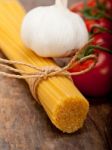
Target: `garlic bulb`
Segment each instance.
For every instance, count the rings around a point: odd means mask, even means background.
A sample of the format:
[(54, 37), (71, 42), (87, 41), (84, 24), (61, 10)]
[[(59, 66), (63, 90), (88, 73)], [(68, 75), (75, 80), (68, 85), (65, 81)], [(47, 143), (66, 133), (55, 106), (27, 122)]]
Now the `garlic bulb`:
[(67, 0), (56, 0), (56, 1), (55, 5), (49, 6), (39, 7), (35, 8), (28, 13), (25, 17), (22, 24), (21, 34), (22, 38), (23, 41), (28, 48), (30, 48), (40, 56), (45, 57), (62, 57), (70, 55), (73, 51), (74, 50), (80, 49), (88, 40), (88, 33), (85, 25), (82, 19), (79, 15), (76, 14), (71, 12), (67, 7)]

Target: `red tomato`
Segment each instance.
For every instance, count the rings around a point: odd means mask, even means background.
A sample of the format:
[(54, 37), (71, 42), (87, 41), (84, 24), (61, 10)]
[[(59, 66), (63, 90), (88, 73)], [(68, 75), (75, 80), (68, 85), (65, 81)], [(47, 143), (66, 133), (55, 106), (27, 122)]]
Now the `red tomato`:
[(105, 0), (105, 3), (104, 3), (106, 7), (108, 13), (112, 15), (112, 0)]
[[(74, 12), (78, 12), (82, 10), (83, 10), (84, 6), (84, 2), (79, 2), (77, 3), (76, 3), (72, 6), (71, 6), (70, 10)], [(87, 6), (92, 7), (94, 7), (96, 4), (95, 0), (90, 0), (87, 2)]]
[[(95, 45), (99, 45), (105, 48), (107, 48), (111, 50), (112, 48), (112, 34), (106, 33), (101, 33), (96, 35), (95, 34), (93, 44)], [(112, 55), (111, 56), (112, 58)]]
[[(112, 50), (112, 43), (111, 38), (112, 40), (112, 34), (106, 33), (101, 33), (94, 36), (93, 46), (94, 45), (99, 45), (110, 50)], [(111, 67), (112, 65), (112, 55), (111, 53), (109, 58), (111, 59), (110, 61), (111, 63)], [(112, 68), (111, 70), (111, 84), (112, 82)]]
[[(112, 30), (112, 22), (105, 18), (102, 18), (98, 20), (86, 19), (84, 19), (86, 26), (89, 32), (90, 32), (93, 27), (97, 25), (98, 26), (111, 30)], [(98, 31), (100, 30), (99, 28)], [(96, 31), (96, 30), (95, 29), (95, 31)]]
[[(81, 12), (84, 8), (84, 2), (77, 2), (79, 3), (75, 3), (75, 4), (71, 6), (70, 10), (73, 12), (77, 12), (80, 16), (83, 16), (82, 12)], [(97, 3), (93, 0), (89, 0), (87, 3), (87, 6), (90, 7), (94, 7), (96, 4)]]
[[(112, 68), (111, 70), (112, 62), (112, 55), (106, 52), (96, 49), (95, 50), (95, 51), (98, 55), (98, 61), (94, 69), (89, 72), (82, 75), (72, 77), (75, 85), (77, 86), (82, 93), (88, 96), (103, 96), (109, 93), (111, 88), (112, 78)], [(103, 33), (95, 35), (94, 40), (92, 44), (96, 45), (100, 45), (101, 46), (109, 49), (112, 48), (112, 44), (111, 39), (112, 39), (112, 35), (111, 35), (107, 33)], [(81, 64), (81, 66), (75, 67), (74, 67), (68, 71), (72, 72), (76, 72), (82, 70), (83, 70), (91, 64), (93, 62), (89, 61), (90, 62), (86, 61), (88, 62)]]
[[(103, 96), (109, 93), (110, 91), (111, 81), (110, 83), (111, 77), (111, 58), (112, 58), (110, 54), (107, 53), (102, 51), (101, 53), (101, 51), (99, 52), (98, 61), (94, 69), (89, 72), (82, 75), (76, 76), (72, 76), (74, 83), (83, 94), (87, 96), (91, 96), (96, 97)], [(80, 70), (82, 67), (84, 69), (87, 65), (87, 63), (85, 67), (84, 65), (86, 64), (82, 64), (82, 65), (83, 66), (79, 67), (79, 70), (75, 70), (75, 68), (70, 69), (69, 71), (72, 72), (76, 71), (80, 71)], [(90, 62), (89, 62), (90, 64), (92, 63)]]
[[(94, 25), (98, 25), (105, 28), (112, 30), (112, 22), (105, 18), (97, 19), (99, 20), (88, 19), (84, 18), (85, 22), (86, 25), (89, 32), (91, 31), (91, 29)], [(84, 3), (82, 2), (80, 2), (75, 4), (71, 7), (71, 11), (76, 12), (81, 16), (84, 17), (81, 11), (84, 9)], [(90, 0), (89, 2), (88, 0), (87, 6), (90, 7), (94, 7), (96, 5), (96, 1), (94, 0)], [(102, 0), (100, 1), (103, 3), (104, 3)]]
[(74, 72), (78, 72), (84, 70), (90, 66), (93, 62), (93, 60), (89, 59), (91, 60), (86, 60), (88, 61), (83, 62), (80, 64), (75, 65), (75, 62), (73, 65), (71, 69), (69, 69), (69, 71)]
[[(102, 6), (102, 4), (106, 7), (104, 8), (105, 10), (105, 14), (106, 12), (108, 16), (109, 15), (111, 18), (112, 12), (112, 0), (99, 0), (99, 2)], [(75, 3), (70, 9), (71, 11), (76, 12), (81, 16), (83, 17), (83, 13), (80, 11), (84, 10), (84, 2), (77, 2), (79, 3)], [(88, 0), (87, 3), (86, 7), (90, 8), (94, 8), (93, 7), (97, 8), (94, 10), (91, 9), (91, 12), (93, 16), (97, 14), (98, 12), (99, 14), (99, 9), (97, 7), (94, 6), (97, 6), (96, 0)]]
[[(111, 91), (112, 77), (112, 68), (111, 70), (112, 62), (112, 55), (106, 52), (96, 49), (93, 51), (98, 54), (98, 61), (94, 69), (89, 72), (82, 75), (72, 77), (75, 85), (77, 86), (82, 93), (88, 96), (103, 96), (107, 94)], [(100, 46), (111, 50), (112, 48), (112, 41), (111, 43), (112, 38), (112, 34), (105, 32), (97, 34), (94, 37), (94, 41), (91, 43), (94, 45), (100, 45)], [(112, 24), (108, 19), (104, 18), (97, 20), (88, 19), (84, 18), (88, 31), (90, 32), (93, 26), (96, 25), (112, 30)], [(87, 61), (81, 64), (82, 65), (73, 66), (72, 69), (68, 70), (71, 72), (78, 72), (85, 69), (90, 66), (92, 62), (93, 64), (93, 60), (87, 60)], [(78, 12), (82, 17), (81, 11), (82, 11), (84, 7), (84, 3), (82, 2), (78, 3), (77, 3), (72, 6), (71, 9), (74, 12)], [(105, 4), (107, 10), (109, 10), (106, 12), (112, 13), (112, 0), (100, 0), (98, 1), (104, 4)], [(88, 7), (92, 7), (96, 6), (96, 1), (94, 0), (88, 0), (87, 5)], [(94, 29), (96, 30), (94, 31), (100, 31), (98, 30)]]
[(112, 22), (105, 18), (102, 18), (98, 20), (97, 23), (99, 25), (102, 27), (112, 30)]
[(97, 24), (96, 20), (90, 20), (92, 19), (88, 20), (90, 19), (85, 19), (85, 23), (88, 30), (90, 32), (93, 26), (95, 26)]
[(69, 9), (74, 12), (79, 12), (83, 9), (84, 5), (84, 3), (82, 2), (77, 2), (79, 3), (76, 3)]
[(91, 7), (97, 6), (96, 5), (96, 0), (88, 0), (88, 1), (87, 5)]
[(80, 3), (76, 3), (69, 9), (73, 12), (78, 12), (76, 13), (83, 17), (82, 12), (81, 14), (81, 10), (83, 10), (84, 4), (83, 2), (78, 2)]

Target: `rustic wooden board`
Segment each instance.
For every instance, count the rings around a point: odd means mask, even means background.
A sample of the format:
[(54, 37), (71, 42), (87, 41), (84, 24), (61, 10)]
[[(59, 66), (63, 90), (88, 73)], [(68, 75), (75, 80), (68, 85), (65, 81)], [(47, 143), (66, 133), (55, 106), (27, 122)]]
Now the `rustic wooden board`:
[[(0, 76), (0, 150), (111, 150), (112, 148), (112, 104), (111, 97), (108, 97), (100, 99), (91, 99), (92, 102), (88, 116), (82, 129), (75, 133), (70, 135), (64, 134), (57, 129), (52, 125), (42, 107), (36, 103), (31, 95), (28, 87), (24, 80), (20, 80), (5, 78)], [(27, 9), (27, 10), (37, 5), (51, 3), (51, 0), (25, 0), (21, 0), (21, 1)], [(1, 53), (0, 57), (4, 57)]]

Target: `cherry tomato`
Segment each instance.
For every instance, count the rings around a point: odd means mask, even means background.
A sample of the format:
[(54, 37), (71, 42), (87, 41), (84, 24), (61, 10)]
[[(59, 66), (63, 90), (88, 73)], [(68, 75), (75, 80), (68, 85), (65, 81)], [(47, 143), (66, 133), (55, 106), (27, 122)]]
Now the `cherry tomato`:
[(112, 30), (112, 22), (105, 18), (102, 18), (96, 21), (97, 25), (98, 25), (105, 28)]
[(82, 2), (78, 2), (80, 3), (76, 3), (69, 9), (73, 12), (77, 12), (76, 13), (83, 17), (83, 14), (80, 12), (82, 11), (84, 7), (84, 3)]
[(87, 5), (91, 7), (97, 6), (96, 5), (96, 0), (88, 0), (88, 1)]
[[(112, 48), (112, 34), (106, 33), (107, 32), (103, 33), (97, 34), (94, 36), (93, 44), (95, 45), (99, 45), (105, 48), (107, 48), (111, 50)], [(111, 56), (112, 58), (112, 55)]]
[[(84, 9), (84, 3), (82, 2), (80, 2), (75, 4), (71, 7), (71, 11), (76, 12), (81, 16), (84, 18), (85, 22), (86, 25), (89, 32), (90, 32), (92, 27), (96, 25), (98, 25), (105, 28), (112, 30), (112, 22), (105, 18), (101, 18), (97, 20), (95, 19), (86, 19), (83, 15), (81, 11)], [(96, 1), (94, 0), (90, 0), (89, 2), (88, 0), (87, 6), (90, 7), (94, 7), (96, 5)]]
[(72, 67), (72, 68), (69, 69), (70, 72), (78, 72), (84, 70), (89, 67), (93, 62), (94, 64), (93, 60), (89, 59), (91, 60), (85, 60), (87, 61), (80, 63), (82, 64), (77, 64), (76, 66), (75, 62)]
[(108, 13), (111, 15), (112, 15), (112, 0), (105, 0), (104, 4), (106, 8)]
[[(110, 50), (112, 50), (112, 43), (111, 38), (112, 40), (112, 34), (106, 33), (101, 33), (94, 36), (93, 46), (94, 45), (99, 45)], [(111, 67), (112, 65), (112, 54), (108, 54), (110, 55), (109, 59), (110, 57)], [(112, 68), (111, 70), (111, 84), (112, 82)]]
[[(110, 75), (111, 69), (111, 57), (110, 59), (111, 55), (106, 52), (101, 51), (99, 52), (98, 61), (94, 69), (89, 72), (82, 75), (76, 76), (72, 76), (72, 78), (74, 82), (74, 83), (83, 94), (87, 96), (91, 96), (96, 97), (103, 96), (109, 93), (111, 88), (110, 89), (111, 83), (110, 84), (111, 77), (111, 73)], [(70, 70), (69, 70), (70, 72), (79, 71), (83, 68), (83, 69), (88, 66), (87, 64), (90, 63), (90, 64), (93, 62), (88, 62), (85, 66), (85, 64), (82, 64), (82, 66), (78, 68), (80, 69), (75, 70), (75, 68), (73, 68)]]
[(96, 33), (98, 30), (99, 32), (102, 31), (100, 32), (104, 31), (105, 32), (105, 30), (102, 30), (104, 29), (102, 28), (110, 30), (111, 32), (112, 28), (112, 22), (111, 22), (105, 18), (102, 18), (98, 20), (86, 19), (84, 19), (86, 26), (88, 30), (88, 32), (91, 32), (93, 27), (98, 26), (101, 28), (95, 28), (93, 32), (94, 33)]
[[(94, 51), (98, 56), (98, 61), (94, 69), (82, 75), (72, 77), (75, 85), (77, 86), (82, 93), (88, 96), (95, 96), (93, 97), (103, 96), (107, 94), (111, 91), (112, 83), (112, 68), (111, 70), (112, 64), (112, 55), (105, 51), (102, 51), (97, 48), (95, 48)], [(92, 45), (100, 46), (104, 48), (106, 48), (110, 50), (112, 49), (112, 41), (111, 43), (112, 38), (112, 34), (110, 34), (110, 31), (112, 31), (112, 22), (107, 19), (103, 17), (99, 19), (88, 19), (84, 17), (81, 11), (82, 11), (84, 7), (84, 3), (83, 2), (75, 4), (71, 9), (74, 12), (78, 12), (83, 18), (87, 27), (89, 33), (94, 26), (100, 26), (100, 29), (99, 28), (94, 30), (95, 31), (93, 32), (102, 30), (101, 28), (105, 28), (111, 30), (108, 32), (102, 32), (98, 34), (95, 34), (93, 38), (94, 38)], [(87, 60), (87, 61), (77, 66), (73, 65), (72, 69), (68, 70), (71, 72), (78, 72), (85, 69), (90, 66), (92, 62), (93, 64), (93, 60)], [(112, 14), (112, 0), (99, 0), (100, 3), (103, 3), (106, 8), (107, 15), (110, 14)], [(96, 1), (94, 0), (89, 0), (87, 1), (87, 5), (90, 9), (91, 6), (91, 8), (96, 6)], [(97, 13), (97, 9), (95, 13), (96, 15)], [(92, 14), (94, 13), (93, 11)]]
[[(103, 8), (105, 10), (105, 14), (106, 12), (108, 16), (109, 14), (110, 18), (112, 14), (112, 0), (99, 0), (99, 2), (101, 5), (102, 8), (102, 4), (104, 5), (104, 8)], [(72, 12), (76, 12), (83, 17), (84, 17), (82, 12), (84, 9), (84, 5), (85, 7), (84, 2), (77, 2), (79, 3), (75, 3), (70, 9)], [(86, 6), (88, 8), (92, 8), (94, 7), (95, 8), (97, 9), (92, 10), (92, 9), (91, 10), (91, 13), (94, 18), (94, 14), (95, 16), (98, 12), (99, 14), (99, 9), (97, 7), (97, 3), (96, 0), (88, 0)], [(103, 9), (100, 9), (100, 11), (101, 10)]]
[[(82, 10), (83, 10), (84, 6), (84, 2), (79, 2), (77, 3), (76, 3), (72, 6), (71, 6), (70, 10), (74, 12), (78, 12)], [(96, 4), (95, 0), (90, 0), (87, 2), (87, 6), (92, 7), (94, 7)]]
[(93, 27), (93, 26), (97, 25), (97, 24), (96, 20), (89, 19), (85, 19), (85, 23), (88, 30), (90, 32)]
[(76, 3), (69, 9), (74, 12), (79, 12), (83, 9), (84, 5), (84, 3), (82, 2), (77, 2), (79, 3)]
[[(82, 75), (76, 76), (71, 77), (73, 78), (74, 83), (84, 95), (97, 97), (99, 96), (103, 96), (109, 93), (111, 89), (111, 85), (112, 81), (111, 76), (112, 78), (112, 68), (111, 70), (112, 62), (112, 55), (107, 52), (102, 51), (97, 49), (95, 49), (94, 52), (98, 54), (98, 61), (94, 69), (89, 72)], [(107, 33), (103, 33), (95, 35), (94, 40), (92, 44), (95, 45), (99, 45), (106, 48), (110, 49), (112, 46), (112, 41), (111, 43), (112, 36), (112, 35), (111, 35)], [(87, 61), (87, 62), (80, 65), (82, 66), (74, 67), (68, 71), (73, 72), (74, 72), (83, 70), (91, 64), (93, 62), (89, 61), (90, 62)]]
[[(83, 15), (81, 11), (84, 9), (84, 2), (77, 2), (79, 3), (75, 3), (75, 4), (71, 6), (70, 10), (73, 12), (77, 12), (79, 15), (83, 17)], [(90, 7), (94, 7), (96, 4), (97, 3), (93, 0), (89, 0), (87, 3), (87, 6)]]

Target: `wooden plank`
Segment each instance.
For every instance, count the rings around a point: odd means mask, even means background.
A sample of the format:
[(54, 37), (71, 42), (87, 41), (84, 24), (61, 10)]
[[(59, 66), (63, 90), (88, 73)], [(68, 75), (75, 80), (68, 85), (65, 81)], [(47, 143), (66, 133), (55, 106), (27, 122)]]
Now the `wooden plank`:
[[(83, 128), (77, 132), (73, 134), (67, 135), (69, 134), (64, 134), (54, 127), (48, 118), (42, 107), (36, 103), (30, 93), (29, 89), (27, 85), (23, 80), (19, 80), (6, 78), (0, 76), (0, 133), (0, 150), (111, 150), (112, 148), (112, 108), (111, 97), (107, 97), (102, 99), (97, 99), (89, 100), (93, 102), (93, 104), (91, 104), (90, 111), (86, 120)], [(45, 4), (51, 3), (51, 1), (43, 0), (39, 1), (33, 0), (21, 0), (25, 7), (25, 8), (29, 9), (33, 7), (38, 3), (39, 5), (45, 2)], [(4, 57), (1, 53), (0, 57)]]

